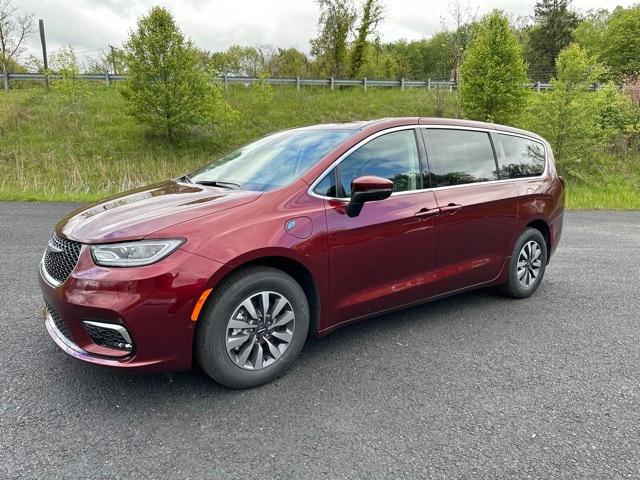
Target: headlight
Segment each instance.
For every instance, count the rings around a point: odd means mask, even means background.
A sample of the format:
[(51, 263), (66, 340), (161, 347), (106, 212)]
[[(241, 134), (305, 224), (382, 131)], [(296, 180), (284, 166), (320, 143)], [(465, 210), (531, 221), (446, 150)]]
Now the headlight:
[(94, 262), (98, 265), (105, 266), (127, 267), (148, 265), (156, 262), (166, 257), (178, 248), (186, 240), (182, 239), (164, 239), (160, 240), (148, 240), (91, 246), (91, 251)]

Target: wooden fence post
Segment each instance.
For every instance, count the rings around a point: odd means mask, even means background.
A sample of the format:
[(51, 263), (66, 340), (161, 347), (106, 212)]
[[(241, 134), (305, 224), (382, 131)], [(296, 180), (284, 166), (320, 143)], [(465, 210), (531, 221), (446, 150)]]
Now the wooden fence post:
[(430, 90), (431, 90), (431, 79), (429, 78), (427, 82), (427, 89)]
[(405, 89), (405, 79), (403, 76), (400, 81), (401, 90), (404, 91)]
[(297, 91), (300, 91), (300, 77), (298, 77), (300, 76), (296, 77), (296, 85)]
[(330, 88), (332, 92), (334, 89), (334, 78), (332, 75), (330, 78)]
[(368, 81), (366, 77), (363, 80), (364, 91), (366, 92), (367, 90), (368, 85)]
[(106, 72), (105, 73), (105, 83), (108, 88), (110, 85), (110, 75), (108, 71)]
[(43, 19), (39, 19), (39, 31), (41, 42), (42, 52), (43, 58), (43, 62), (45, 77), (45, 87), (48, 91), (49, 85), (49, 81), (48, 58), (46, 44), (46, 40)]
[(117, 75), (118, 74), (117, 69), (116, 57), (115, 52), (115, 47), (111, 45), (109, 45), (111, 52), (111, 58), (113, 66), (114, 74), (115, 75)]

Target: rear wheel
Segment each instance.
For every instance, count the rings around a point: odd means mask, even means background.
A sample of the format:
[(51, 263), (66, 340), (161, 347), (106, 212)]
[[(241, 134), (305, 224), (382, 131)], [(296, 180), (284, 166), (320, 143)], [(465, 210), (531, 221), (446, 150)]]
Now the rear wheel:
[(547, 261), (547, 245), (544, 236), (539, 230), (532, 228), (527, 228), (519, 238), (515, 245), (510, 262), (507, 282), (502, 287), (502, 292), (508, 296), (515, 298), (526, 298), (533, 294), (540, 284), (545, 272)]
[(268, 382), (279, 376), (289, 368), (302, 349), (308, 333), (310, 313), (306, 296), (299, 284), (288, 274), (270, 267), (254, 267), (236, 272), (221, 284), (203, 310), (196, 333), (196, 353), (198, 362), (205, 372), (218, 382), (230, 388), (248, 388)]

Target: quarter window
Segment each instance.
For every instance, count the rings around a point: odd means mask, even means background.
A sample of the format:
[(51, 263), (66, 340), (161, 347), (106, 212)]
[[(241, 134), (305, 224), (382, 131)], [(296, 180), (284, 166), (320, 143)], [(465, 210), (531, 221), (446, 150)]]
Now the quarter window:
[(524, 138), (510, 135), (496, 134), (494, 138), (499, 155), (500, 173), (501, 178), (518, 178), (536, 176), (542, 175), (545, 168), (545, 151), (544, 147), (541, 143)]
[(337, 197), (335, 178), (335, 167), (318, 183), (314, 189), (314, 192), (319, 195), (329, 197)]
[(352, 153), (341, 162), (338, 167), (339, 177), (339, 183), (342, 190), (341, 196), (348, 198), (351, 194), (351, 182), (358, 177), (368, 175), (377, 176), (391, 180), (394, 184), (394, 191), (398, 192), (418, 189), (422, 187), (420, 175), (420, 166), (415, 134), (413, 129), (409, 129), (388, 133), (375, 138)]
[(432, 186), (445, 186), (497, 180), (498, 176), (494, 153), (488, 133), (475, 131), (436, 129), (427, 129), (426, 133), (427, 153)]

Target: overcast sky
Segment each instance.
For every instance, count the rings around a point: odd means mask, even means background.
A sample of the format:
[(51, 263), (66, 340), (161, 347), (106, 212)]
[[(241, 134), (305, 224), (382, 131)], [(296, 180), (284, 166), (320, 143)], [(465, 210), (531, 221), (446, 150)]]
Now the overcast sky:
[[(184, 33), (201, 48), (214, 51), (223, 50), (234, 44), (251, 45), (274, 45), (280, 47), (293, 47), (308, 52), (309, 44), (317, 29), (318, 9), (315, 0), (83, 0), (13, 0), (22, 11), (35, 13), (37, 18), (44, 19), (48, 45), (50, 51), (62, 45), (72, 45), (80, 57), (95, 56), (108, 45), (121, 45), (135, 24), (137, 18), (154, 5), (163, 5), (173, 13)], [(448, 0), (386, 0), (386, 17), (380, 28), (381, 38), (385, 41), (401, 39), (418, 39), (431, 36), (441, 28), (441, 18), (448, 19)], [(535, 0), (476, 0), (471, 2), (481, 15), (494, 8), (499, 8), (516, 15), (532, 15)], [(617, 5), (629, 6), (639, 0), (574, 0), (573, 6), (580, 11), (594, 8), (613, 8)], [(37, 35), (32, 35), (28, 53), (39, 54), (40, 48)]]

